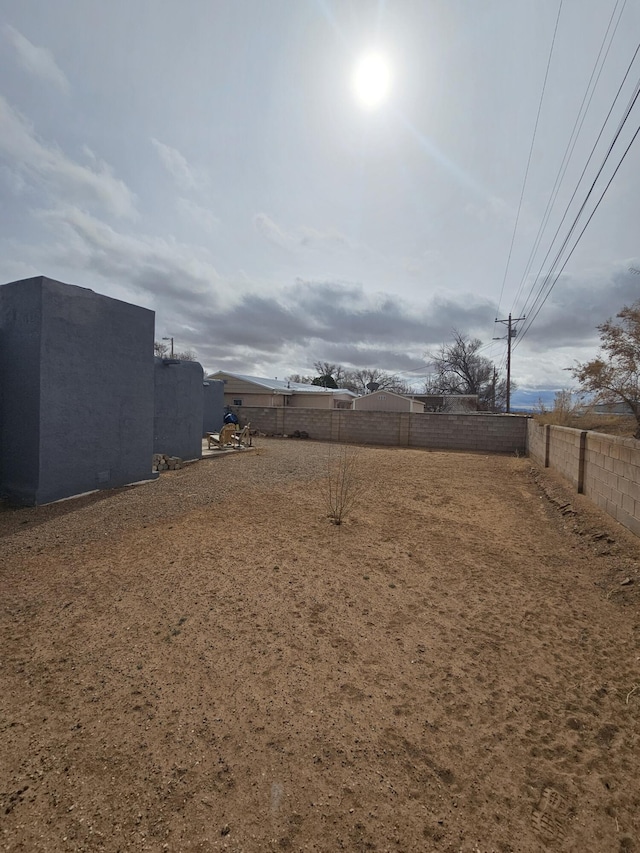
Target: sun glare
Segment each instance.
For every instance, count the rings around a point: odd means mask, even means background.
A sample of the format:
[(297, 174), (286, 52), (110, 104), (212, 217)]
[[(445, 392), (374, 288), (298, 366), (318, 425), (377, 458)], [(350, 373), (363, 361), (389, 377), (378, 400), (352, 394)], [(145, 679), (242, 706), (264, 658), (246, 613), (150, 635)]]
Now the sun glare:
[(380, 105), (386, 98), (389, 92), (391, 80), (390, 65), (382, 55), (375, 53), (371, 53), (361, 57), (357, 64), (352, 79), (353, 90), (361, 106), (367, 109), (373, 109)]

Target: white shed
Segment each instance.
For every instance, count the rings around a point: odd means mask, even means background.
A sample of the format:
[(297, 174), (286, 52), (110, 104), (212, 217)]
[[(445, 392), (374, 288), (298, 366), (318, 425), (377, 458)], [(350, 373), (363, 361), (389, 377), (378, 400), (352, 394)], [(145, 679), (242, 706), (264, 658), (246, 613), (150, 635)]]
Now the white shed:
[(353, 410), (370, 411), (379, 411), (424, 413), (425, 405), (424, 403), (413, 398), (409, 397), (387, 390), (379, 390), (355, 399), (352, 406)]

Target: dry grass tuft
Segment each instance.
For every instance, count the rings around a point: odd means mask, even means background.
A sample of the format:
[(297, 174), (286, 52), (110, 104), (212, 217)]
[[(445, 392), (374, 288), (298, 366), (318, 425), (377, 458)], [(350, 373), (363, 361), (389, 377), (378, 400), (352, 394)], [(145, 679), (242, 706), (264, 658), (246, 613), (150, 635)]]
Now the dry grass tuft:
[(636, 426), (635, 417), (623, 415), (596, 414), (592, 412), (576, 413), (565, 415), (561, 418), (556, 417), (553, 411), (542, 414), (536, 414), (535, 419), (538, 423), (545, 424), (559, 425), (581, 430), (586, 430), (624, 437), (634, 437)]

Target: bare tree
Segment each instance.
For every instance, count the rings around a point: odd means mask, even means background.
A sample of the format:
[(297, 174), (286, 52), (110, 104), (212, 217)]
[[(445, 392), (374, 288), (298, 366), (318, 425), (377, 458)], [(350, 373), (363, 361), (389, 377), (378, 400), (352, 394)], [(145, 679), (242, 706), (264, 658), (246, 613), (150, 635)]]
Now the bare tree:
[[(169, 358), (170, 349), (169, 345), (155, 340), (154, 345), (154, 356), (162, 358)], [(193, 350), (189, 349), (181, 352), (174, 352), (173, 357), (175, 359), (183, 361), (197, 361), (197, 353)]]
[(288, 381), (301, 384), (311, 384), (313, 380), (313, 377), (297, 374), (292, 374), (286, 377), (287, 382)]
[(174, 357), (182, 361), (197, 361), (197, 353), (193, 350), (189, 349), (187, 350), (178, 352), (174, 354)]
[[(316, 361), (313, 366), (319, 375), (307, 380), (313, 384), (332, 388), (343, 388), (358, 394), (365, 394), (370, 393), (370, 385), (374, 384), (378, 385), (378, 390), (389, 390), (401, 394), (410, 394), (411, 390), (408, 384), (395, 374), (388, 373), (378, 368), (366, 369), (346, 369), (341, 365), (323, 361)], [(293, 381), (300, 381), (292, 377), (288, 377)], [(306, 381), (303, 377), (302, 381)]]
[(333, 389), (337, 389), (339, 387), (334, 377), (330, 374), (324, 374), (313, 378), (311, 384), (317, 386)]
[(345, 378), (341, 386), (359, 394), (367, 394), (371, 392), (371, 386), (376, 385), (379, 387), (374, 390), (387, 390), (402, 394), (406, 394), (411, 393), (409, 386), (401, 379), (397, 375), (388, 373), (376, 368), (371, 369), (363, 369), (346, 371)]
[(610, 319), (597, 327), (600, 333), (601, 353), (593, 361), (577, 364), (571, 371), (573, 376), (579, 383), (583, 391), (595, 394), (596, 399), (606, 403), (625, 402), (636, 419), (635, 439), (640, 439), (640, 299), (629, 306), (624, 306), (617, 316), (619, 323)]
[[(430, 394), (457, 395), (478, 395), (479, 409), (501, 411), (506, 407), (506, 380), (501, 378), (492, 361), (479, 353), (483, 345), (481, 340), (467, 336), (453, 329), (453, 343), (442, 344), (436, 352), (428, 353), (427, 358), (433, 363), (433, 371), (425, 387), (425, 393)], [(515, 385), (512, 381), (510, 390), (514, 391)]]
[(336, 387), (342, 387), (342, 382), (345, 375), (345, 370), (341, 365), (320, 361), (316, 361), (313, 365), (317, 373), (317, 378), (322, 377), (331, 377), (336, 384)]

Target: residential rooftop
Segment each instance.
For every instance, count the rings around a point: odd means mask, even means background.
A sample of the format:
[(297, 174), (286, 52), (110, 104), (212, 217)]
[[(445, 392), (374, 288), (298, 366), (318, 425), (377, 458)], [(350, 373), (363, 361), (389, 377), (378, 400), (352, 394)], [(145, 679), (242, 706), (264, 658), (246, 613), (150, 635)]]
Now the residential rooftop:
[(315, 385), (284, 380), (272, 379), (234, 373), (227, 371), (221, 370), (209, 375), (207, 379), (214, 379), (219, 378), (220, 374), (257, 385), (271, 391), (278, 391), (284, 394), (296, 392), (330, 394), (346, 394), (353, 397), (358, 397), (355, 393), (347, 389), (342, 388), (334, 389)]

